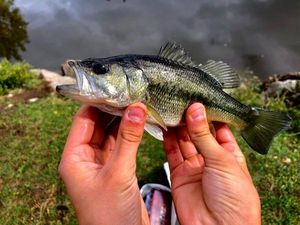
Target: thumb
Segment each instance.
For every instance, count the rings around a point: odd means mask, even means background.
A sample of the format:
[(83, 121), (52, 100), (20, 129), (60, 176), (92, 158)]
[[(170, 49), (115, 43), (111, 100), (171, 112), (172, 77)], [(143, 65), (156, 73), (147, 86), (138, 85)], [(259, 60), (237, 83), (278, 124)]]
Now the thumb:
[(117, 138), (115, 147), (115, 151), (113, 151), (112, 159), (112, 163), (116, 165), (116, 167), (122, 169), (124, 172), (133, 168), (135, 169), (136, 163), (136, 158), (138, 147), (141, 141), (143, 135), (146, 118), (147, 110), (146, 106), (141, 103), (137, 103), (130, 106), (126, 109), (122, 119), (120, 125)]
[(200, 103), (193, 103), (188, 109), (186, 115), (186, 121), (189, 134), (192, 142), (193, 142), (197, 149), (203, 156), (207, 163), (209, 159), (216, 160), (218, 161), (223, 159), (223, 158), (227, 153), (219, 144), (211, 133), (210, 131), (210, 127), (208, 123), (206, 114), (204, 106)]

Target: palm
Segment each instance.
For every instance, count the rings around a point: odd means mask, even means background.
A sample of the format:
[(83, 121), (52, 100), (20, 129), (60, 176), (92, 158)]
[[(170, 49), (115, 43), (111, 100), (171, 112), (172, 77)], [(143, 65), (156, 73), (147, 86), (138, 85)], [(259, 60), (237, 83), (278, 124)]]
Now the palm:
[[(202, 179), (205, 174), (203, 174), (204, 167), (203, 158), (201, 155), (194, 155), (187, 159), (174, 169), (171, 175), (172, 179), (172, 188), (173, 198), (176, 204), (178, 201), (177, 208), (177, 213), (181, 214), (183, 215), (177, 215), (184, 220), (189, 220), (189, 218), (184, 219), (185, 215), (184, 212), (189, 211), (189, 207), (194, 208), (198, 208), (198, 212), (201, 216), (212, 219), (209, 211), (205, 202), (205, 199), (203, 195), (203, 188), (205, 187), (203, 184)], [(193, 197), (188, 199), (190, 201), (187, 201), (187, 193), (193, 193)]]
[[(102, 127), (103, 125), (96, 121), (92, 135), (93, 134), (88, 143), (81, 143), (75, 146), (68, 146), (72, 149), (71, 153), (73, 153), (69, 156), (72, 161), (69, 163), (75, 163), (76, 166), (82, 171), (81, 176), (77, 179), (83, 179), (87, 182), (98, 182), (90, 178), (96, 177), (97, 173), (99, 176), (103, 167), (107, 162), (115, 146), (116, 136), (117, 136), (117, 132), (119, 125), (119, 121), (113, 124), (110, 128), (106, 130), (104, 136), (104, 130)], [(76, 140), (80, 139), (81, 133), (77, 133), (71, 138)], [(110, 115), (105, 115), (108, 120), (112, 118), (108, 116)]]
[(201, 185), (202, 176), (203, 168), (203, 159), (201, 155), (194, 155), (187, 159), (182, 162), (179, 166), (174, 169), (171, 175), (172, 179), (172, 187), (175, 192), (177, 189), (187, 185), (193, 185), (191, 186), (197, 185), (197, 186)]

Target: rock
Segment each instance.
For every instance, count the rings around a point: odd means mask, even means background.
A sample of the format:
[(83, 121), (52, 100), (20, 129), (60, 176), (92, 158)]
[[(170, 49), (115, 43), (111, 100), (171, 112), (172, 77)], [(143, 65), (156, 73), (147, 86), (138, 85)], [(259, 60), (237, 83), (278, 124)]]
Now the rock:
[(276, 74), (271, 76), (265, 81), (263, 83), (262, 87), (265, 92), (265, 96), (268, 97), (275, 97), (282, 96), (284, 95), (286, 100), (288, 104), (294, 106), (300, 104), (300, 72), (293, 72), (295, 73), (290, 73), (283, 75), (278, 75)]
[(36, 97), (28, 99), (28, 102), (32, 103), (37, 101), (39, 98)]
[(73, 84), (76, 83), (76, 79), (68, 76), (61, 76), (60, 74), (44, 69), (33, 69), (32, 72), (37, 74), (47, 82), (52, 91), (55, 91), (57, 85), (69, 84)]
[(7, 105), (6, 109), (12, 108), (14, 105), (11, 103)]
[(286, 91), (291, 92), (296, 92), (297, 88), (297, 87), (299, 84), (300, 80), (286, 80), (284, 81), (274, 81), (273, 83), (269, 84), (268, 88), (266, 90), (266, 94), (269, 96), (280, 96), (282, 92)]
[(285, 164), (290, 164), (291, 163), (291, 159), (287, 157), (286, 157), (282, 159), (282, 162)]

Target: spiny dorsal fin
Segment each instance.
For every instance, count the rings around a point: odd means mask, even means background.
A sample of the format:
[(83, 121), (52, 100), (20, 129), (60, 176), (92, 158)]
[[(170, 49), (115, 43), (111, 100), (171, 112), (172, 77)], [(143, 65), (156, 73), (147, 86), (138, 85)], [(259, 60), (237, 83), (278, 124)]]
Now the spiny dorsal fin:
[(239, 87), (240, 83), (240, 80), (238, 75), (230, 66), (225, 63), (221, 61), (215, 62), (217, 61), (212, 60), (208, 60), (206, 64), (202, 65), (198, 65), (198, 69), (199, 68), (210, 75), (218, 81), (222, 87), (223, 88), (234, 88)]
[(196, 66), (196, 65), (187, 54), (182, 46), (174, 42), (167, 42), (167, 44), (166, 44), (160, 48), (158, 55), (161, 57), (187, 65), (192, 66)]

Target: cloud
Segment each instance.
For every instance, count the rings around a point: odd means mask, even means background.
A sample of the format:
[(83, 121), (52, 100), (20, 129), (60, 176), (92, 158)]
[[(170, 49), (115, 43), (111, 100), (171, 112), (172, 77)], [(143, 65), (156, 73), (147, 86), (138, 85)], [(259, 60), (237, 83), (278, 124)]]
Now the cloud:
[(244, 0), (202, 1), (192, 0), (187, 2), (178, 0), (170, 1), (156, 0), (148, 1), (128, 0), (124, 3), (120, 0), (101, 1), (95, 0), (78, 1), (80, 0), (64, 1), (57, 0), (39, 1), (29, 0), (25, 1), (17, 0), (17, 4), (29, 24), (28, 28), (30, 43), (27, 47), (27, 52), (23, 53), (24, 58), (35, 66), (56, 69), (65, 60), (69, 58), (106, 57), (111, 55), (131, 53), (150, 54), (155, 54), (161, 45), (168, 40), (173, 40), (182, 44), (197, 62), (204, 61), (211, 58), (225, 61), (238, 68), (250, 66), (263, 74), (286, 72), (292, 70), (299, 70), (298, 63), (300, 59), (299, 47), (300, 23), (300, 3), (296, 0), (287, 1), (275, 0), (263, 0), (249, 1)]

